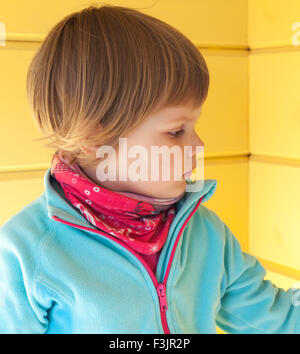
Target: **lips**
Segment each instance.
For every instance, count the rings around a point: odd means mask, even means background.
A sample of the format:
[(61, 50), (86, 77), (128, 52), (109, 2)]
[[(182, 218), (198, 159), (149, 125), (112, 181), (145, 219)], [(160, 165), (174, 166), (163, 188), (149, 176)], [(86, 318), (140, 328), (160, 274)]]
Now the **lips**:
[(185, 173), (184, 172), (184, 176), (188, 178), (192, 175), (193, 171), (191, 170), (189, 171)]
[[(191, 179), (192, 174), (193, 176), (193, 170), (195, 169), (188, 171), (183, 174), (185, 175), (183, 175), (185, 179)], [(195, 176), (194, 177), (195, 179)]]
[(191, 169), (193, 170), (190, 170), (184, 173), (184, 176), (189, 177), (190, 177), (190, 176), (195, 168), (197, 167), (195, 166)]

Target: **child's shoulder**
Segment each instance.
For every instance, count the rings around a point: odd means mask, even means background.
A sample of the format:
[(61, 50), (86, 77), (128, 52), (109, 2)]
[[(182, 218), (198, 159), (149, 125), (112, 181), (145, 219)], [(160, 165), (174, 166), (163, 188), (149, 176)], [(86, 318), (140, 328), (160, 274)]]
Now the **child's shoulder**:
[(210, 240), (217, 241), (221, 241), (222, 245), (231, 247), (233, 245), (240, 247), (240, 243), (238, 239), (232, 231), (228, 225), (228, 223), (223, 220), (216, 212), (210, 209), (203, 205), (200, 205), (198, 209), (198, 213), (196, 213), (200, 219), (194, 223), (195, 227), (203, 228), (201, 230), (202, 232), (204, 227), (207, 232), (207, 235), (209, 235)]
[(212, 226), (218, 228), (220, 228), (220, 231), (224, 232), (224, 223), (218, 214), (213, 210), (209, 208), (202, 204), (198, 207), (197, 213), (199, 217), (203, 219), (203, 223), (204, 222), (211, 227)]
[(206, 235), (211, 241), (215, 242), (217, 241), (223, 244), (226, 242), (225, 224), (219, 215), (213, 210), (209, 208), (202, 204), (198, 208), (194, 215), (192, 219), (192, 225), (193, 231), (197, 234)]

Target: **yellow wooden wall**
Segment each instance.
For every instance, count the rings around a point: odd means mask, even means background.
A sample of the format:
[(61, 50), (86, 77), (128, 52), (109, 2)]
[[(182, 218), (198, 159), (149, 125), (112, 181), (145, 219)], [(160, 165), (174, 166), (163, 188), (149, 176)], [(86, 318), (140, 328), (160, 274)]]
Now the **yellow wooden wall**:
[(300, 280), (300, 209), (299, 205), (300, 193), (300, 99), (299, 91), (300, 79), (300, 0), (274, 0), (270, 1), (249, 0), (248, 13), (249, 26), (248, 30), (249, 58), (249, 124), (250, 151), (249, 170), (249, 252), (258, 257), (267, 270), (267, 277), (278, 286), (287, 289)]
[[(300, 114), (297, 87), (299, 81), (299, 50), (291, 46), (291, 24), (297, 20), (293, 14), (300, 11), (299, 1), (223, 0), (200, 1), (196, 0), (130, 0), (112, 1), (106, 3), (137, 8), (141, 11), (162, 19), (179, 29), (193, 41), (206, 59), (210, 72), (211, 80), (209, 94), (196, 130), (205, 142), (205, 178), (218, 179), (218, 186), (212, 199), (206, 202), (206, 206), (214, 210), (229, 227), (241, 243), (243, 249), (261, 258), (268, 270), (268, 276), (279, 284), (295, 279), (300, 272), (300, 262), (297, 251), (300, 217), (296, 202), (299, 198), (299, 166), (300, 146), (299, 142)], [(5, 45), (0, 45), (0, 95), (1, 99), (0, 112), (0, 191), (2, 198), (0, 225), (43, 192), (43, 176), (50, 163), (53, 151), (43, 147), (41, 142), (32, 140), (41, 136), (34, 124), (29, 112), (25, 91), (26, 72), (31, 59), (50, 28), (67, 14), (98, 2), (89, 2), (77, 0), (68, 0), (57, 2), (32, 0), (24, 1), (0, 3), (0, 22), (6, 25)], [(294, 5), (288, 10), (288, 2)]]

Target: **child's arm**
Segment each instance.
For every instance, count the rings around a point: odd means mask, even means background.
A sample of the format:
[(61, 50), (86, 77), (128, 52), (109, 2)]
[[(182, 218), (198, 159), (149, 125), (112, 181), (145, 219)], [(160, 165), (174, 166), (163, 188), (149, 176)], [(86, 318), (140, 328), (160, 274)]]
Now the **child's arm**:
[(221, 307), (216, 319), (217, 326), (229, 333), (300, 333), (300, 306), (295, 306), (299, 302), (294, 300), (298, 289), (288, 289), (288, 291), (278, 288), (268, 280), (263, 280), (266, 274), (265, 270), (256, 258), (242, 251), (239, 242), (224, 222), (226, 240), (224, 260), (225, 272), (224, 277), (227, 285), (221, 300)]
[(36, 284), (34, 274), (37, 264), (35, 245), (29, 242), (25, 234), (20, 227), (8, 230), (4, 227), (0, 227), (0, 333), (18, 334), (21, 333), (33, 334), (44, 333), (48, 328), (47, 311), (38, 301), (36, 291)]

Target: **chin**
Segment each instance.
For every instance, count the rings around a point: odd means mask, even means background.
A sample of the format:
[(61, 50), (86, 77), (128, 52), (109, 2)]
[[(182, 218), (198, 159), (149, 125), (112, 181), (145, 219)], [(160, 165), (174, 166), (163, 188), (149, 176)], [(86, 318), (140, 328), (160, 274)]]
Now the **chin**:
[(172, 195), (165, 198), (175, 198), (182, 194), (185, 192), (186, 186), (186, 182), (184, 181), (178, 181), (174, 183), (170, 190)]

